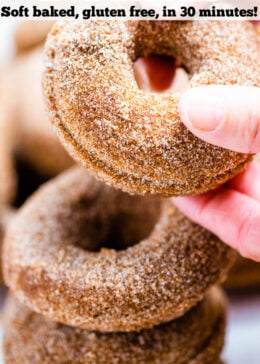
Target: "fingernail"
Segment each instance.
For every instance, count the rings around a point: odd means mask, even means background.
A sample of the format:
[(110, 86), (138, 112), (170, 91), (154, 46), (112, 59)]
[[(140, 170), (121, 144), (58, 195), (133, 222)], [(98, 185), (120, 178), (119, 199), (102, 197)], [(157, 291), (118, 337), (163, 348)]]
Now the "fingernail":
[(188, 91), (182, 98), (180, 102), (180, 112), (182, 121), (189, 127), (189, 126), (200, 131), (212, 131), (216, 130), (223, 120), (225, 111), (224, 106), (222, 100), (214, 95), (209, 95), (207, 90), (202, 90), (193, 88), (193, 89)]

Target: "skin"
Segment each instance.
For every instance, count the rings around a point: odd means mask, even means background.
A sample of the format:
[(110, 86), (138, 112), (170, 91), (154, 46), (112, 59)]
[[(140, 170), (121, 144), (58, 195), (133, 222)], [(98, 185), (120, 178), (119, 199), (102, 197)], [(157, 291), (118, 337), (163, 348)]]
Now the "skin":
[[(243, 153), (260, 153), (260, 89), (255, 87), (225, 86), (216, 86), (212, 85), (189, 90), (182, 95), (179, 107), (181, 118), (186, 127), (198, 137), (212, 144)], [(235, 249), (244, 257), (260, 262), (260, 164), (254, 161), (247, 167), (245, 171), (218, 189), (201, 195), (175, 198), (175, 203), (181, 211), (194, 221), (215, 234), (223, 241)], [(155, 91), (162, 88), (158, 74), (163, 69), (163, 80), (165, 84), (165, 68), (169, 68), (169, 59), (161, 59), (156, 65), (156, 58), (153, 63), (144, 59), (139, 60), (135, 68), (139, 85), (146, 83), (151, 90)], [(152, 77), (151, 64), (158, 77)], [(174, 71), (168, 74), (173, 79)], [(174, 60), (171, 67), (175, 67)], [(155, 82), (159, 83), (154, 87)]]
[[(196, 135), (207, 142), (240, 152), (249, 153), (260, 153), (260, 110), (258, 106), (260, 101), (260, 88), (253, 88), (226, 86), (213, 86), (211, 87), (203, 87), (186, 93), (182, 98), (180, 105), (180, 111), (184, 124)], [(256, 161), (248, 166), (244, 172), (233, 179), (219, 189), (202, 195), (175, 199), (177, 206), (190, 218), (210, 230), (226, 243), (238, 250), (241, 255), (260, 262), (260, 193), (259, 189), (260, 173), (260, 165)], [(209, 108), (214, 98), (222, 105), (212, 109), (209, 114)], [(202, 103), (204, 93), (207, 92), (207, 96), (204, 100), (205, 109), (197, 109)], [(222, 92), (221, 98), (218, 93)], [(226, 97), (225, 102), (222, 98)]]

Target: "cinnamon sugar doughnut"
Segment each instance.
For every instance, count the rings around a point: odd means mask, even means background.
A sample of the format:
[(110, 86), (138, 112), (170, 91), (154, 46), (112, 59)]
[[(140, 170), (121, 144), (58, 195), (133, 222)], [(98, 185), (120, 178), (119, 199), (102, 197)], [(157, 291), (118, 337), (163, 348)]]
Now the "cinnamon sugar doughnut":
[(220, 290), (214, 289), (208, 294), (204, 300), (179, 319), (148, 330), (143, 330), (139, 333), (113, 333), (107, 334), (87, 331), (82, 329), (77, 329), (52, 322), (37, 314), (30, 311), (13, 298), (9, 298), (5, 310), (4, 356), (6, 364), (59, 364), (63, 363), (84, 364), (124, 364), (128, 363), (135, 364), (145, 363), (154, 364), (215, 364), (220, 363), (219, 357), (223, 346), (225, 321), (225, 304)]
[(51, 20), (27, 20), (21, 22), (18, 26), (15, 33), (15, 45), (17, 54), (23, 53), (29, 51), (38, 46), (44, 42), (48, 33), (55, 22)]
[(42, 175), (49, 177), (54, 176), (58, 174), (72, 165), (73, 161), (69, 156), (60, 142), (53, 129), (44, 106), (41, 83), (43, 68), (43, 50), (41, 46), (25, 55), (17, 58), (12, 67), (12, 81), (15, 85), (13, 92), (13, 96), (16, 101), (13, 112), (13, 116), (16, 127), (16, 139), (14, 148), (17, 156), (22, 160), (28, 163)]
[(108, 186), (88, 175), (84, 169), (77, 167), (65, 173), (48, 183), (32, 196), (16, 216), (7, 233), (4, 246), (4, 275), (6, 283), (17, 298), (31, 309), (53, 320), (77, 327), (107, 332), (114, 331), (136, 331), (166, 322), (182, 315), (204, 296), (206, 291), (214, 284), (223, 280), (233, 261), (233, 252), (212, 234), (190, 221), (176, 209), (171, 201), (129, 195)]
[(93, 171), (100, 179), (127, 192), (142, 194), (146, 193), (167, 196), (201, 193), (218, 186), (242, 170), (245, 164), (250, 160), (250, 156), (229, 151), (219, 147), (210, 145), (193, 136), (180, 121), (178, 110), (178, 97), (173, 95), (146, 93), (138, 88), (134, 76), (133, 63), (136, 59), (153, 53), (172, 56), (189, 71), (190, 79), (189, 88), (201, 85), (220, 84), (259, 85), (259, 51), (256, 40), (257, 35), (252, 25), (246, 22), (204, 21), (185, 22), (165, 21), (111, 21), (59, 22), (49, 34), (47, 43), (44, 82), (44, 89), (50, 115), (65, 146), (74, 158)]

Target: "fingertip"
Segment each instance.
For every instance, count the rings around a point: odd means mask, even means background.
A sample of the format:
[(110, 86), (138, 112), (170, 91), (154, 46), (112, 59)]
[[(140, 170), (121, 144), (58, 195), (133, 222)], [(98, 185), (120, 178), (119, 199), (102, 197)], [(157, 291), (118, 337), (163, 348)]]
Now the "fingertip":
[(201, 87), (193, 88), (186, 91), (186, 93), (181, 97), (179, 105), (179, 110), (181, 119), (186, 126), (193, 132), (198, 133), (211, 132), (217, 129), (220, 124), (224, 118), (225, 114), (225, 110), (224, 103), (221, 96), (220, 98), (217, 91), (214, 87), (209, 86), (207, 87), (203, 86)]
[(253, 260), (257, 262), (260, 262), (260, 245), (255, 243), (255, 241), (249, 240), (250, 241), (246, 240), (248, 241), (243, 241), (243, 244), (236, 248), (241, 256), (247, 259)]
[(213, 198), (218, 191), (214, 190), (200, 195), (187, 196), (181, 197), (176, 197), (172, 199), (174, 203), (180, 211), (190, 218), (193, 221), (202, 225), (203, 225), (204, 221), (202, 217), (201, 218), (201, 213), (203, 209), (209, 200)]
[(199, 138), (211, 144), (242, 153), (255, 153), (260, 151), (260, 116), (259, 112), (260, 94), (260, 89), (256, 87), (250, 87), (234, 85), (227, 86), (221, 85), (210, 85), (193, 88), (187, 91), (182, 97), (179, 104), (180, 117), (183, 122), (190, 131)]
[(259, 226), (260, 218), (260, 213), (259, 208), (252, 209), (250, 212), (248, 217), (244, 220), (238, 222), (238, 236), (237, 240), (234, 244), (234, 248), (237, 249), (241, 256), (245, 258), (260, 262), (260, 224)]

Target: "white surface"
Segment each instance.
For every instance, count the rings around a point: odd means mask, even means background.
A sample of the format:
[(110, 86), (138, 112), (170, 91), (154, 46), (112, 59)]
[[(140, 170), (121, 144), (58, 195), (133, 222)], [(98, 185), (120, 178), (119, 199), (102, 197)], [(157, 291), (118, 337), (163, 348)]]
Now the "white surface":
[[(224, 357), (226, 364), (260, 364), (260, 288), (258, 292), (252, 295), (246, 294), (234, 297), (231, 300), (229, 316), (229, 322), (227, 331), (226, 344), (223, 357)], [(10, 57), (13, 48), (11, 35), (15, 25), (15, 23), (10, 21), (4, 21), (0, 20), (0, 32), (1, 36), (0, 49), (0, 64), (2, 62), (6, 63)], [(2, 329), (0, 325), (0, 336), (2, 336)], [(3, 363), (0, 357), (0, 364), (4, 364)]]
[(256, 294), (245, 294), (230, 298), (229, 321), (227, 331), (225, 351), (223, 356), (227, 364), (260, 364), (260, 291)]

